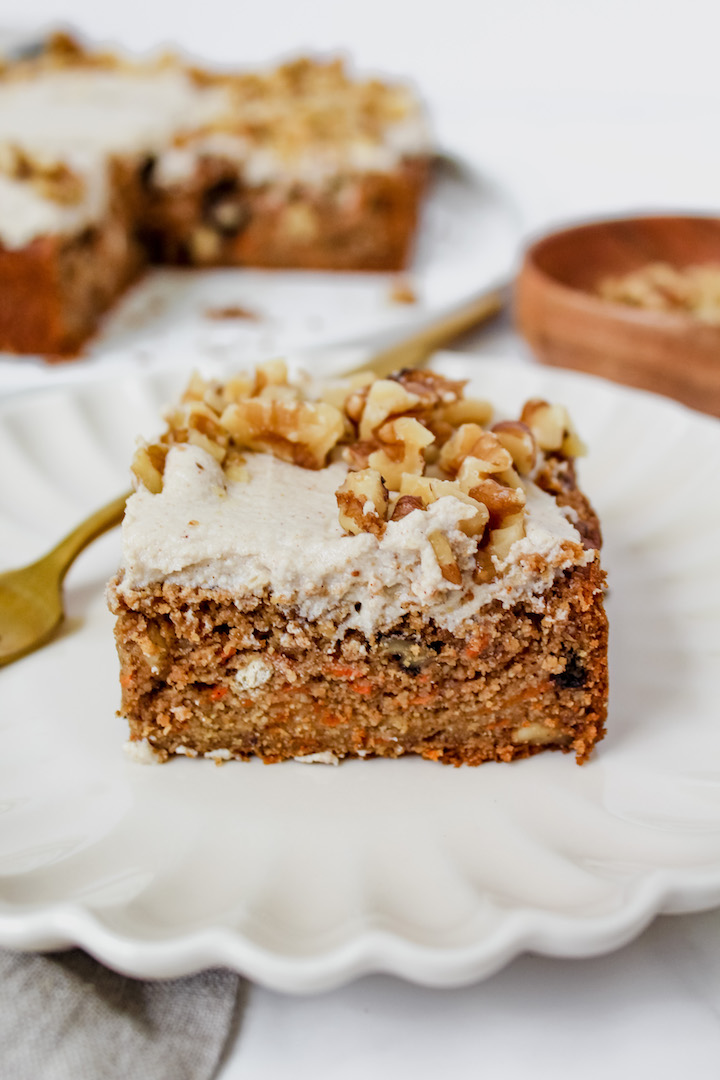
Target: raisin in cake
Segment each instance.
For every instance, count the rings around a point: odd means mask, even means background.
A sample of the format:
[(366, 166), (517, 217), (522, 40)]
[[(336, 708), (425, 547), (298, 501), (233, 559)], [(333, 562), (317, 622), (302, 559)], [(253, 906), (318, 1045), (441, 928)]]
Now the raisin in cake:
[(454, 764), (516, 759), (546, 749), (571, 750), (582, 763), (603, 734), (607, 693), (607, 635), (598, 519), (576, 483), (573, 459), (582, 447), (564, 407), (537, 400), (526, 402), (519, 418), (496, 421), (488, 402), (464, 396), (464, 385), (428, 371), (405, 370), (386, 380), (367, 375), (318, 388), (309, 379), (290, 386), (281, 361), (220, 384), (194, 377), (159, 441), (138, 448), (133, 466), (138, 488), (128, 503), (123, 530), (124, 564), (109, 589), (121, 666), (122, 710), (130, 725), (131, 745), (161, 760), (173, 754), (225, 758), (337, 760), (346, 757), (417, 755)]

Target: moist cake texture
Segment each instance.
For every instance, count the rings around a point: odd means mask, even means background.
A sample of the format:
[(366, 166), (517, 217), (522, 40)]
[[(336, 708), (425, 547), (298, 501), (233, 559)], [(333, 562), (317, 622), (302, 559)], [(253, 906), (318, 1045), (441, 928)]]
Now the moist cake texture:
[(73, 353), (94, 329), (101, 314), (148, 260), (179, 265), (371, 270), (399, 270), (407, 260), (428, 171), (430, 141), (424, 113), (414, 94), (405, 86), (351, 78), (341, 61), (298, 60), (268, 72), (216, 73), (194, 68), (175, 57), (134, 63), (109, 54), (87, 52), (66, 36), (57, 36), (40, 57), (0, 69), (0, 348), (18, 352)]
[(607, 693), (607, 636), (598, 519), (576, 483), (573, 457), (583, 449), (564, 407), (537, 400), (526, 402), (519, 419), (494, 421), (489, 403), (464, 396), (464, 385), (427, 371), (403, 371), (385, 380), (368, 375), (320, 386), (307, 379), (290, 386), (283, 363), (273, 362), (221, 384), (195, 376), (158, 442), (140, 446), (132, 463), (138, 489), (129, 500), (123, 530), (123, 565), (108, 590), (121, 666), (122, 710), (130, 725), (131, 744), (162, 760), (170, 755), (335, 761), (348, 756), (417, 754), (453, 764), (508, 760), (551, 748), (574, 752), (581, 763), (603, 735)]

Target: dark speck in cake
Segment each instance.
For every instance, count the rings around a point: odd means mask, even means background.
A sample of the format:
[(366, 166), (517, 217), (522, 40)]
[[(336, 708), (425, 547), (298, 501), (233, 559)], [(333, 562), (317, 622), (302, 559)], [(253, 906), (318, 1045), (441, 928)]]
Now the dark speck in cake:
[(587, 674), (586, 670), (579, 660), (576, 653), (571, 650), (568, 654), (565, 670), (553, 676), (554, 681), (563, 689), (572, 689), (579, 688), (585, 685)]

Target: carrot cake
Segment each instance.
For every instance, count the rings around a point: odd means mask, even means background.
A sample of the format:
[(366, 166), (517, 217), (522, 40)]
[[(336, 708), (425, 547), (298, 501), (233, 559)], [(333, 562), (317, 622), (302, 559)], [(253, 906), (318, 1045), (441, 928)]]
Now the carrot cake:
[(464, 395), (464, 384), (425, 370), (404, 370), (385, 380), (366, 375), (320, 386), (308, 378), (289, 383), (284, 363), (275, 361), (221, 383), (194, 376), (158, 441), (140, 446), (133, 463), (137, 489), (128, 502), (123, 529), (123, 566), (109, 588), (121, 668), (122, 704), (134, 750), (161, 761), (171, 755), (336, 762), (345, 757), (418, 755), (451, 764), (505, 761), (547, 749), (571, 750), (582, 763), (603, 736), (607, 694), (607, 635), (598, 519), (576, 483), (574, 457), (583, 450), (564, 406), (528, 400), (518, 418), (495, 421), (488, 402)]
[(300, 59), (269, 72), (215, 73), (194, 68), (173, 56), (142, 64), (87, 50), (60, 34), (39, 57), (11, 64), (0, 72), (0, 350), (72, 355), (93, 332), (101, 315), (149, 260), (177, 265), (300, 268), (335, 270), (398, 270), (407, 262), (429, 166), (431, 147), (424, 110), (408, 86), (352, 79), (341, 61)]

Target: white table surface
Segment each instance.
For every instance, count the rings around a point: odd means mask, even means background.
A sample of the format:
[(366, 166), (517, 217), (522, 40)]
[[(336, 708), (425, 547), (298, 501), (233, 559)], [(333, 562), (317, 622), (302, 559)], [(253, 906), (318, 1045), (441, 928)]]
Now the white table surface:
[[(30, 23), (62, 19), (84, 26), (90, 33), (141, 48), (172, 38), (209, 57), (257, 61), (310, 46), (327, 50), (340, 45), (353, 52), (364, 66), (407, 71), (424, 86), (442, 143), (490, 171), (511, 189), (524, 208), (530, 231), (567, 219), (649, 208), (717, 210), (720, 197), (720, 145), (717, 134), (720, 95), (717, 68), (720, 8), (709, 0), (664, 5), (656, 0), (544, 0), (508, 0), (499, 6), (459, 0), (424, 6), (404, 0), (267, 0), (251, 7), (214, 0), (186, 6), (130, 0), (112, 7), (89, 0), (26, 0), (21, 17)], [(385, 976), (367, 977), (339, 990), (298, 999), (251, 986), (219, 1080), (397, 1077), (499, 1077), (503, 1080), (628, 1077), (715, 1079), (720, 1075), (720, 911), (657, 919), (637, 940), (614, 954), (581, 961), (524, 956), (485, 982), (458, 990), (428, 990)], [(522, 351), (506, 319), (462, 342), (465, 350), (506, 354)]]

